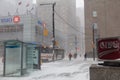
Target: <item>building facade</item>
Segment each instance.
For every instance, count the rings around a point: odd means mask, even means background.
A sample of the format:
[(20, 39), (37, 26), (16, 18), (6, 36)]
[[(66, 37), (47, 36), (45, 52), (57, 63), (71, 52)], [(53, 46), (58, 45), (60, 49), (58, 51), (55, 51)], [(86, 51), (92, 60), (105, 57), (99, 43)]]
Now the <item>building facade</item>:
[(42, 30), (40, 26), (37, 22), (37, 21), (36, 17), (31, 14), (27, 14), (29, 15), (20, 15), (6, 16), (0, 17), (0, 38), (1, 36), (0, 41), (9, 40), (19, 40), (25, 42), (39, 42), (40, 44), (41, 40), (40, 37), (43, 35), (40, 33)]
[[(71, 49), (75, 49), (75, 36), (77, 36), (75, 35), (80, 36), (75, 33), (78, 32), (73, 28), (76, 28), (76, 0), (36, 0), (37, 3), (35, 4), (33, 4), (33, 0), (29, 1), (31, 0), (24, 0), (18, 1), (14, 0), (12, 1), (1, 1), (1, 3), (0, 3), (2, 7), (0, 9), (1, 9), (0, 16), (4, 16), (21, 15), (25, 15), (30, 14), (37, 15), (35, 16), (39, 18), (36, 20), (39, 20), (44, 23), (46, 23), (46, 27), (48, 30), (48, 34), (49, 32), (48, 36), (43, 36), (42, 41), (42, 43), (46, 45), (47, 46), (51, 46), (52, 44), (52, 40), (53, 34), (52, 36), (53, 32), (52, 34), (53, 31), (52, 26), (53, 28), (52, 21), (53, 21), (52, 18), (52, 5), (46, 5), (42, 6), (39, 4), (50, 3), (56, 2), (55, 9), (55, 34), (56, 40), (59, 45), (58, 45), (59, 47), (67, 49), (69, 52)], [(9, 6), (13, 7), (9, 9)], [(7, 4), (9, 5), (4, 5), (2, 4)], [(21, 2), (21, 4), (18, 3)], [(4, 10), (3, 8), (4, 6)]]
[(76, 17), (77, 21), (76, 19), (77, 24), (76, 22), (77, 27), (80, 27), (77, 29), (80, 29), (79, 35), (78, 39), (79, 37), (78, 41), (79, 40), (78, 44), (79, 46), (78, 45), (79, 51), (79, 53), (82, 55), (84, 55), (85, 51), (85, 40), (84, 36), (85, 38), (84, 32), (85, 34), (84, 25), (84, 4), (83, 6), (76, 8)]
[(85, 45), (86, 53), (93, 53), (93, 48), (95, 48), (95, 43), (92, 42), (96, 40), (96, 38), (114, 37), (119, 36), (120, 36), (120, 26), (119, 28), (120, 23), (119, 20), (120, 22), (120, 17), (119, 12), (120, 14), (119, 8), (120, 10), (119, 4), (120, 6), (120, 1), (118, 0), (84, 0), (85, 14)]

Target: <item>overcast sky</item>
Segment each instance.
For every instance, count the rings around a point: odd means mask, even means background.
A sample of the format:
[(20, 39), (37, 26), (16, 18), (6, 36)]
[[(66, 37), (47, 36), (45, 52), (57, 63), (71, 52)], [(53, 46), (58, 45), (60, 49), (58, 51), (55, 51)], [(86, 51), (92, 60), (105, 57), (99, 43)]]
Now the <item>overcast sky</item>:
[(84, 5), (84, 1), (82, 0), (76, 0), (76, 7), (79, 8), (77, 7), (82, 7), (83, 9)]
[[(18, 12), (22, 14), (25, 14), (28, 8), (30, 10), (32, 6), (32, 0), (0, 0), (0, 9), (1, 13), (0, 11), (0, 16), (4, 16), (8, 15), (8, 11), (11, 15), (15, 15), (16, 13), (17, 8), (18, 8)], [(21, 1), (23, 3), (20, 5), (17, 4)], [(29, 4), (29, 7), (26, 7), (27, 4)]]
[[(3, 11), (1, 12), (0, 12), (0, 16), (4, 16), (8, 15), (8, 12), (12, 14), (10, 15), (14, 15), (16, 11), (17, 7), (19, 11), (19, 13), (23, 14), (27, 12), (26, 11), (29, 7), (31, 10), (33, 0), (11, 0), (13, 1), (9, 0), (0, 0), (0, 11)], [(83, 8), (84, 7), (84, 3), (83, 0), (77, 0), (76, 5), (77, 9), (78, 7)], [(27, 9), (25, 6), (28, 2), (30, 5)], [(19, 7), (18, 2), (19, 2), (22, 1), (22, 3)]]

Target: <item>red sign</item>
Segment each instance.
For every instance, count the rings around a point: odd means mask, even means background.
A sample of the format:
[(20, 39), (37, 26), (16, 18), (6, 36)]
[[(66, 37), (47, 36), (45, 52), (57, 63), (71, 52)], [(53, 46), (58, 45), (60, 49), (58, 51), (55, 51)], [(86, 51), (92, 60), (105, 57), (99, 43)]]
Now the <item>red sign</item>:
[(120, 38), (116, 37), (117, 38), (108, 38), (98, 39), (97, 42), (97, 46), (98, 58), (101, 59), (108, 60), (112, 60), (120, 58)]
[(14, 16), (13, 18), (13, 22), (16, 23), (20, 22), (20, 17), (18, 16)]

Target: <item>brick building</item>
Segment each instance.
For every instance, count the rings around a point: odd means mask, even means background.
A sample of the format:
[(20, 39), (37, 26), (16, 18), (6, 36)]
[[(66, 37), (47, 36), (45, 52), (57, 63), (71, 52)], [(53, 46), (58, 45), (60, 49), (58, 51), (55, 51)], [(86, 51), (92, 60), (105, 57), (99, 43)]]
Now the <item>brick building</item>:
[(86, 53), (92, 53), (93, 51), (93, 30), (94, 32), (94, 40), (99, 37), (103, 38), (106, 37), (111, 37), (120, 36), (120, 14), (119, 16), (120, 10), (119, 11), (120, 7), (120, 0), (84, 0), (85, 12), (85, 45)]

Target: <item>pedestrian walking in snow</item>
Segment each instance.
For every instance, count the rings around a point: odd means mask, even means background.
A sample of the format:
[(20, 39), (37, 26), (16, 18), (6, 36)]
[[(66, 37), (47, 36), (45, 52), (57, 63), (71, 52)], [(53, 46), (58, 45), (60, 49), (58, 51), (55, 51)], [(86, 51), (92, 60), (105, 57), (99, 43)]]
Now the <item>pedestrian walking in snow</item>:
[(69, 58), (70, 61), (72, 57), (72, 54), (70, 52), (68, 56)]
[(84, 56), (84, 60), (87, 60), (87, 54), (85, 52)]

